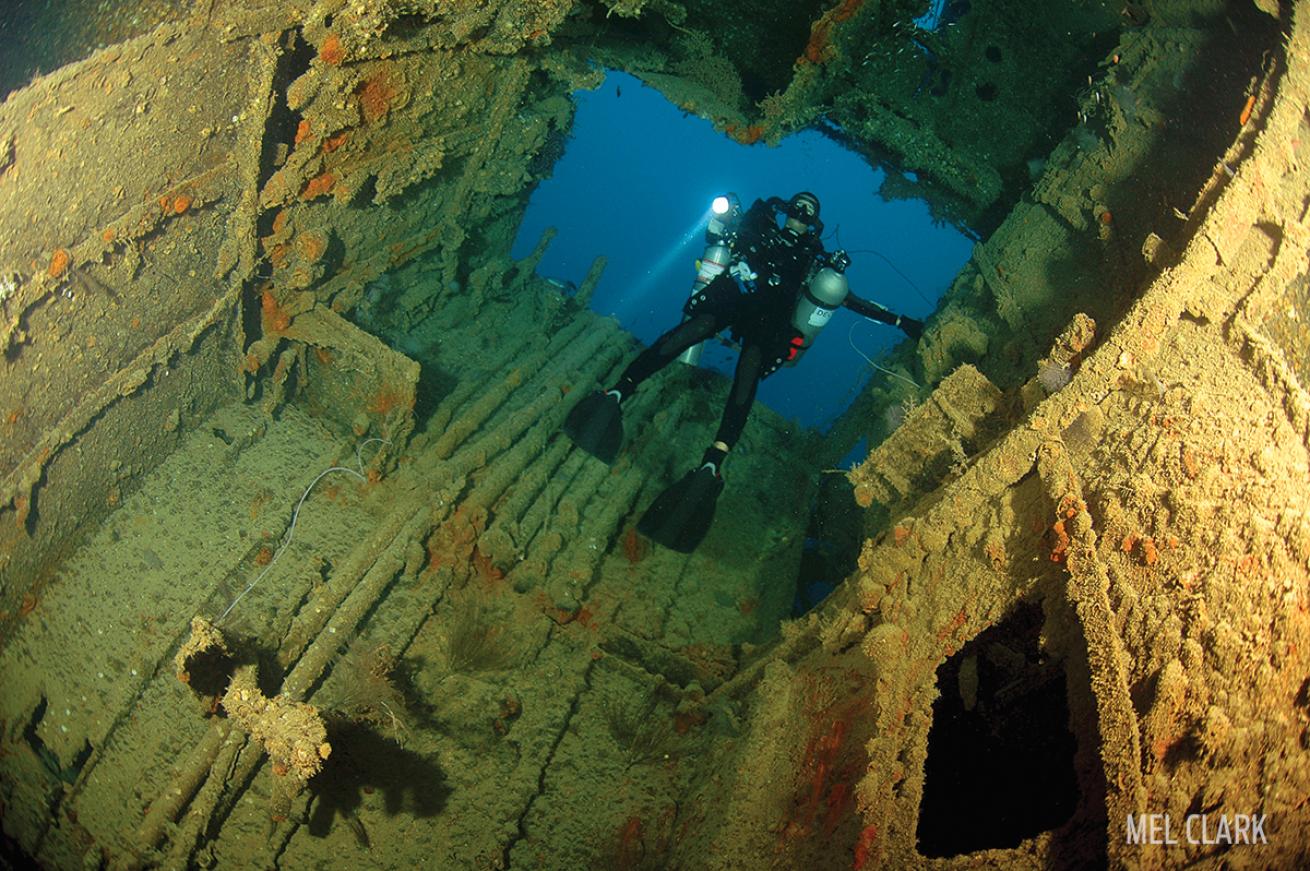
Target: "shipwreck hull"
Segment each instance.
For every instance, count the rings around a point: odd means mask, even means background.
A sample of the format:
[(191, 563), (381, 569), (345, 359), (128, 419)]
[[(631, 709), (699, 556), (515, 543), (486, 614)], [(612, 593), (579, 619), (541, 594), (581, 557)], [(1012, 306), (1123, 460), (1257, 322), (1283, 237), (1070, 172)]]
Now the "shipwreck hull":
[[(1310, 397), (1307, 392), (1310, 28), (1303, 8), (1225, 10), (1207, 2), (1162, 4), (1049, 57), (1108, 57), (1030, 182), (1014, 175), (1026, 151), (961, 144), (962, 106), (916, 102), (939, 85), (948, 101), (968, 73), (923, 80), (856, 49), (904, 34), (901, 4), (799, 4), (777, 23), (777, 45), (749, 58), (732, 39), (760, 38), (760, 23), (701, 40), (703, 3), (234, 4), (159, 27), (41, 77), (0, 104), (0, 475), (0, 793), (7, 850), (49, 867), (364, 864), (453, 868), (1176, 867), (1298, 867), (1310, 842), (1310, 576)], [(633, 357), (636, 341), (585, 306), (605, 263), (571, 296), (533, 274), (550, 236), (524, 261), (507, 254), (529, 191), (548, 171), (572, 120), (569, 92), (600, 82), (592, 61), (630, 70), (743, 142), (769, 141), (814, 122), (910, 174), (883, 195), (928, 195), (937, 213), (985, 235), (918, 343), (899, 346), (890, 362), (927, 388), (877, 381), (823, 441), (762, 408), (750, 421), (709, 539), (690, 558), (656, 549), (634, 531), (637, 516), (711, 436), (725, 383), (669, 369), (626, 405), (631, 445), (613, 468), (581, 455), (558, 431), (569, 408)], [(859, 566), (819, 608), (789, 620), (811, 507), (831, 466), (863, 435), (876, 446), (849, 476)], [(1002, 71), (1033, 25), (985, 2), (959, 62), (994, 64), (964, 91), (980, 124), (1021, 104)], [(1168, 814), (1176, 837), (1196, 815), (1261, 817), (1267, 844), (1141, 843), (1134, 825)], [(1015, 137), (1038, 148), (1058, 89), (1042, 86)], [(1030, 754), (1052, 777), (1005, 782)], [(1050, 740), (1005, 744), (1035, 721)], [(891, 432), (886, 411), (913, 405)]]

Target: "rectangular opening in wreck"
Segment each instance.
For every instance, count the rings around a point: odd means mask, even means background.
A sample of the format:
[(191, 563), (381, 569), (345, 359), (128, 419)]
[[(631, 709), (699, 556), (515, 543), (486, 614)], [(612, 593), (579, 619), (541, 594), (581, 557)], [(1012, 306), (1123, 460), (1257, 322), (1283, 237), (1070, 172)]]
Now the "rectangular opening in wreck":
[[(853, 263), (847, 273), (853, 293), (915, 318), (926, 318), (970, 255), (972, 242), (957, 229), (934, 220), (923, 201), (886, 201), (878, 195), (885, 174), (828, 137), (811, 130), (788, 136), (777, 147), (739, 143), (629, 74), (611, 71), (598, 89), (574, 94), (577, 109), (570, 135), (552, 143), (554, 161), (537, 167), (543, 177), (531, 195), (512, 253), (516, 259), (528, 256), (548, 226), (559, 230), (536, 269), (567, 293), (582, 283), (597, 255), (609, 259), (591, 302), (595, 311), (612, 316), (646, 344), (677, 323), (695, 276), (695, 262), (704, 250), (708, 204), (718, 193), (735, 192), (747, 208), (753, 200), (811, 190), (820, 197), (825, 249), (849, 251)], [(794, 371), (783, 371), (761, 383), (757, 400), (807, 427), (827, 428), (848, 406), (872, 374), (884, 378), (870, 364), (906, 337), (892, 328), (840, 311)], [(737, 355), (735, 347), (709, 341), (700, 365), (731, 376)]]
[(990, 848), (1012, 848), (1039, 833), (1057, 828), (1071, 817), (1078, 802), (1078, 783), (1074, 767), (1075, 738), (1069, 729), (1064, 664), (1046, 654), (1040, 643), (1043, 613), (1039, 605), (1021, 603), (1007, 618), (973, 638), (937, 669), (939, 697), (934, 701), (917, 835), (919, 852), (928, 857), (948, 857)]

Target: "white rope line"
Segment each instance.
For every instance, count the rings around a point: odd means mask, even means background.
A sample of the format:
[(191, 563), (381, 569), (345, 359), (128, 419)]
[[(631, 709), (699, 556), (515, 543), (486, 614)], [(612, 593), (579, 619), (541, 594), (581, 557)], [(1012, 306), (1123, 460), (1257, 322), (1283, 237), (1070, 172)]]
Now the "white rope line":
[[(875, 362), (867, 355), (856, 346), (853, 340), (853, 333), (855, 328), (861, 321), (855, 321), (848, 332), (848, 341), (853, 350), (861, 357), (872, 367), (877, 370), (906, 382), (917, 389), (922, 389), (918, 383), (907, 377), (884, 367)], [(871, 318), (866, 318), (863, 320), (874, 322)]]
[(329, 474), (336, 472), (344, 472), (354, 476), (361, 481), (367, 480), (363, 470), (363, 462), (359, 451), (363, 446), (375, 441), (389, 445), (389, 440), (378, 437), (372, 437), (358, 444), (355, 449), (358, 470), (343, 466), (334, 466), (321, 471), (306, 488), (295, 506), (289, 527), (276, 551), (262, 572), (237, 595), (217, 619), (214, 623), (219, 624), (226, 618), (241, 600), (265, 578), (291, 543), (302, 506), (317, 483)]

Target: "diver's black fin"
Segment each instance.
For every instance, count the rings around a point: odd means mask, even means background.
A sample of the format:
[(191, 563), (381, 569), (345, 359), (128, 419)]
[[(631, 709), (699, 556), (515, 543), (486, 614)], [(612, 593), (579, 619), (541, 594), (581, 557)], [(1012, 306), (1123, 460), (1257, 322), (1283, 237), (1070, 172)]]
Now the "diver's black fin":
[(618, 455), (624, 437), (621, 408), (617, 394), (595, 392), (578, 403), (566, 418), (563, 429), (578, 447), (608, 464), (612, 464)]
[(652, 504), (638, 523), (638, 531), (655, 542), (680, 553), (690, 553), (696, 549), (705, 537), (713, 521), (717, 499), (724, 486), (723, 479), (716, 474), (713, 466), (708, 463), (690, 472), (663, 492)]

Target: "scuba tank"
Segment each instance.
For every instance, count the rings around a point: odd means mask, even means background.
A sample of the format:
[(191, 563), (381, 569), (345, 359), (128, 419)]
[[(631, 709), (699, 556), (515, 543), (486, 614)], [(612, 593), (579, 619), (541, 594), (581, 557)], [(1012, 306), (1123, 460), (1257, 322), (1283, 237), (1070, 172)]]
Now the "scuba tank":
[[(704, 290), (712, 280), (725, 271), (731, 259), (731, 253), (729, 247), (721, 241), (715, 241), (708, 245), (698, 263), (698, 271), (691, 290), (692, 297)], [(676, 359), (688, 365), (697, 366), (703, 351), (704, 341), (687, 349)]]
[(812, 274), (808, 280), (796, 303), (791, 322), (796, 331), (801, 334), (801, 341), (795, 345), (795, 354), (788, 359), (786, 365), (791, 366), (798, 362), (804, 351), (811, 346), (836, 309), (840, 308), (849, 292), (849, 286), (844, 273), (851, 260), (844, 251), (839, 250), (828, 257), (827, 263)]
[[(732, 259), (730, 244), (740, 210), (739, 204), (734, 193), (718, 198), (723, 201), (723, 211), (719, 211), (717, 199), (706, 230), (707, 246), (697, 265), (697, 273), (690, 292), (692, 297), (703, 291), (711, 282), (726, 270)], [(677, 358), (680, 362), (693, 366), (698, 366), (703, 351), (704, 341), (687, 349)]]

